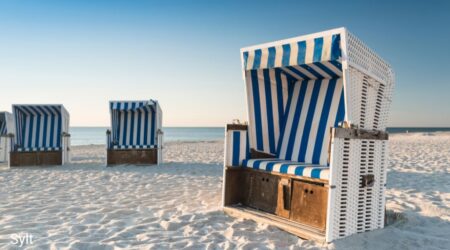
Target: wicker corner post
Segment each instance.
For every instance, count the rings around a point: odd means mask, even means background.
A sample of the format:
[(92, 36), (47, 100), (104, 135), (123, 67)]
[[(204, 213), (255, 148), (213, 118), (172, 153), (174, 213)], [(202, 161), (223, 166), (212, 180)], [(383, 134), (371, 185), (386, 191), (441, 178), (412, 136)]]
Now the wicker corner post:
[(247, 218), (277, 226), (300, 237), (325, 242), (384, 227), (385, 205), (385, 190), (388, 153), (388, 136), (385, 132), (394, 84), (394, 75), (390, 66), (367, 46), (343, 27), (327, 31), (241, 49), (244, 81), (246, 85), (249, 125), (228, 125), (226, 129), (223, 198), (224, 211), (231, 215)]

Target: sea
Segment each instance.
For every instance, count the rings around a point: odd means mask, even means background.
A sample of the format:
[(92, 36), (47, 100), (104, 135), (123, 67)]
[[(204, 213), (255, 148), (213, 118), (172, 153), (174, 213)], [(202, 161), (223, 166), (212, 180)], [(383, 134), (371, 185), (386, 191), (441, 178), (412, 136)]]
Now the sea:
[[(224, 137), (224, 127), (163, 127), (164, 135), (164, 142), (177, 141), (211, 141), (222, 140)], [(84, 145), (101, 145), (106, 143), (106, 127), (70, 127), (71, 139), (71, 145), (75, 146)], [(415, 133), (450, 132), (450, 128), (446, 127), (391, 127), (386, 129), (390, 133)]]

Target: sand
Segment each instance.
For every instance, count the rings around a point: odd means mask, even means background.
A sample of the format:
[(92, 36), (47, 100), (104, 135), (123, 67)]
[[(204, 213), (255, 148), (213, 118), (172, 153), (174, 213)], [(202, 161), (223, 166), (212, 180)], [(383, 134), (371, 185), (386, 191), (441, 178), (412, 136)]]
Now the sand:
[(11, 235), (16, 234), (23, 236), (27, 233), (33, 236), (33, 243), (24, 245), (25, 249), (163, 249), (167, 248), (210, 249), (236, 248), (249, 249), (322, 249), (450, 249), (450, 133), (434, 133), (430, 134), (400, 134), (391, 136), (390, 153), (390, 169), (388, 173), (387, 208), (393, 222), (384, 229), (357, 235), (329, 244), (318, 244), (312, 241), (305, 241), (273, 227), (251, 221), (236, 219), (225, 215), (220, 209), (222, 176), (223, 142), (174, 142), (165, 144), (165, 164), (151, 167), (131, 166), (104, 167), (104, 146), (78, 146), (72, 148), (73, 162), (67, 166), (38, 168), (34, 167), (8, 169), (0, 167), (0, 249), (15, 249), (19, 246), (12, 244)]

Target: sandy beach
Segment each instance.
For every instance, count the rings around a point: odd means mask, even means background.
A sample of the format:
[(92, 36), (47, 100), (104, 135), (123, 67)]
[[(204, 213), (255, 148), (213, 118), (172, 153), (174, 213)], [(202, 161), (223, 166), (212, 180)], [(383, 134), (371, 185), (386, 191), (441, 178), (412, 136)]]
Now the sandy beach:
[(448, 249), (450, 242), (450, 133), (438, 133), (426, 134), (392, 134), (390, 141), (390, 160), (388, 176), (387, 203), (388, 212), (391, 216), (391, 224), (384, 229), (354, 236), (328, 244), (320, 244), (300, 239), (276, 228), (250, 221), (235, 219), (224, 214), (221, 210), (221, 200), (223, 141), (211, 142), (171, 142), (165, 144), (164, 164), (150, 167), (134, 166), (105, 167), (104, 146), (77, 146), (72, 148), (72, 164), (60, 167), (33, 167), (8, 169), (3, 166), (0, 171), (0, 249), (17, 249), (17, 245), (11, 244), (11, 234), (33, 234), (33, 243), (24, 247), (31, 249), (160, 249), (168, 248), (207, 249), (298, 249)]

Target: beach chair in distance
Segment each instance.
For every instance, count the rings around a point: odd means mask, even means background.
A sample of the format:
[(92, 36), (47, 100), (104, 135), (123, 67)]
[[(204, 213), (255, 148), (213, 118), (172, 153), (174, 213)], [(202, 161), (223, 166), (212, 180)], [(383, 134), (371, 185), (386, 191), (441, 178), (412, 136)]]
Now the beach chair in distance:
[(141, 165), (158, 164), (162, 162), (162, 145), (163, 141), (162, 122), (162, 111), (158, 102), (154, 100), (146, 101), (110, 101), (111, 126), (107, 133), (107, 165), (128, 164), (137, 164)]
[(52, 105), (12, 105), (16, 133), (14, 136), (14, 145), (10, 155), (10, 166), (32, 166), (55, 165), (62, 165), (70, 162), (70, 138), (69, 129), (70, 115), (63, 105)]
[(14, 144), (13, 138), (14, 138), (15, 131), (13, 115), (11, 113), (7, 112), (0, 112), (0, 163), (8, 163), (9, 165), (9, 155), (10, 151)]
[(229, 124), (226, 128), (223, 200), (224, 211), (233, 216), (246, 218), (273, 225), (303, 238), (324, 242), (329, 242), (355, 234), (384, 228), (388, 138), (386, 127), (394, 84), (394, 75), (390, 66), (344, 27), (327, 31), (245, 48), (241, 50), (244, 80), (246, 85), (249, 125)]

